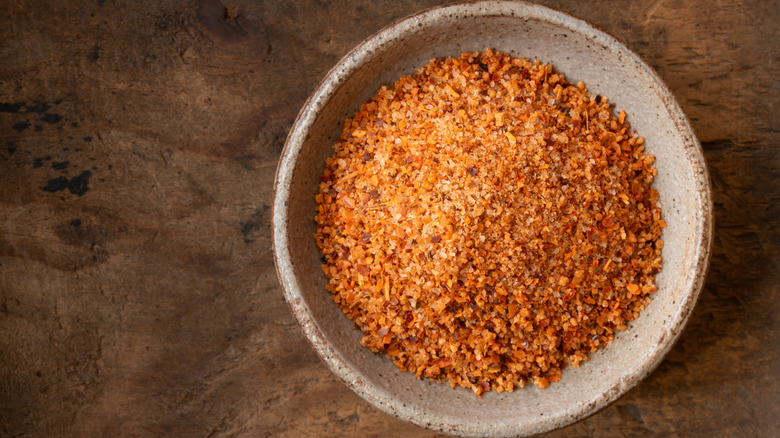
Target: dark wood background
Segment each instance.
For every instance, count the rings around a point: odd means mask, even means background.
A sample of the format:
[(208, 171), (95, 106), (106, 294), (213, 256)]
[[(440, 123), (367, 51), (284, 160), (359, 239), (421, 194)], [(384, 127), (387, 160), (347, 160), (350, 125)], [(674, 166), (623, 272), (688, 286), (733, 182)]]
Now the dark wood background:
[[(301, 105), (327, 71), (357, 43), (396, 19), (441, 2), (430, 0), (382, 1), (116, 1), (69, 2), (0, 1), (0, 436), (433, 436), (429, 432), (401, 422), (371, 407), (334, 378), (304, 340), (285, 303), (273, 267), (269, 219), (275, 169), (286, 135)], [(778, 244), (780, 133), (780, 54), (778, 1), (556, 1), (541, 2), (588, 20), (617, 37), (651, 64), (674, 91), (704, 147), (714, 190), (716, 231), (709, 279), (686, 331), (663, 364), (644, 382), (599, 414), (548, 436), (773, 436), (780, 427), (780, 325)]]

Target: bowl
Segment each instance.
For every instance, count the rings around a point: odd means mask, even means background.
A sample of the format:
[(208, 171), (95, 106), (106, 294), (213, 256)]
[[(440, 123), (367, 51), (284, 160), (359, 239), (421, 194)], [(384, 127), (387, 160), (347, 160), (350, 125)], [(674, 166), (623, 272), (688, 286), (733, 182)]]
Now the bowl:
[[(702, 151), (690, 125), (670, 91), (648, 65), (610, 35), (575, 17), (541, 6), (519, 2), (487, 1), (455, 4), (426, 10), (386, 27), (356, 47), (329, 72), (302, 108), (289, 134), (277, 169), (273, 210), (273, 238), (276, 266), (286, 299), (306, 338), (329, 368), (355, 392), (381, 410), (420, 426), (449, 434), (475, 436), (514, 436), (535, 434), (561, 427), (589, 416), (627, 392), (655, 369), (675, 342), (690, 315), (705, 279), (712, 238), (712, 204), (708, 174)], [(448, 384), (416, 379), (412, 373), (400, 371), (386, 356), (375, 354), (360, 345), (361, 334), (330, 298), (315, 241), (315, 196), (324, 166), (344, 123), (383, 84), (389, 84), (439, 56), (456, 56), (465, 51), (483, 51), (486, 47), (551, 64), (572, 82), (583, 81), (591, 92), (607, 96), (618, 111), (625, 110), (635, 130), (646, 139), (646, 150), (655, 156), (658, 173), (653, 185), (658, 192), (665, 221), (662, 271), (655, 277), (658, 288), (649, 304), (627, 330), (618, 333), (614, 341), (577, 368), (565, 367), (562, 380), (543, 390), (531, 385), (513, 392), (487, 393), (480, 399), (467, 389), (451, 389)]]

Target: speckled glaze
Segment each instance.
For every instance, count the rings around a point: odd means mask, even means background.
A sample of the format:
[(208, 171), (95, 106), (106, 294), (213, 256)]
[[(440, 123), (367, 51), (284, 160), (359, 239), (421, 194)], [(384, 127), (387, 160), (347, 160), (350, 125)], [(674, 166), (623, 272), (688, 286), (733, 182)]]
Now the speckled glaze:
[[(519, 2), (488, 1), (463, 3), (431, 9), (402, 20), (378, 32), (345, 56), (328, 74), (303, 107), (289, 135), (277, 170), (273, 214), (273, 241), (278, 274), (290, 308), (312, 346), (331, 370), (358, 394), (383, 411), (423, 427), (449, 434), (472, 436), (512, 436), (536, 434), (564, 426), (588, 416), (620, 397), (654, 370), (677, 339), (691, 313), (706, 276), (713, 230), (710, 185), (702, 150), (684, 114), (665, 85), (647, 65), (615, 39), (581, 20), (545, 7)], [(664, 220), (669, 224), (664, 231), (663, 268), (656, 281), (659, 288), (650, 304), (627, 330), (617, 334), (615, 341), (578, 368), (565, 368), (562, 380), (543, 390), (531, 385), (511, 393), (487, 393), (481, 400), (468, 390), (414, 378), (412, 373), (401, 373), (387, 357), (375, 354), (360, 345), (360, 334), (330, 299), (320, 267), (320, 257), (314, 239), (315, 195), (326, 157), (332, 153), (332, 144), (341, 131), (343, 119), (351, 115), (384, 83), (391, 83), (437, 56), (451, 56), (488, 47), (553, 64), (570, 82), (585, 81), (590, 91), (608, 97), (618, 111), (625, 110), (633, 127), (646, 139), (647, 150), (656, 156), (658, 175), (653, 186), (660, 192)]]

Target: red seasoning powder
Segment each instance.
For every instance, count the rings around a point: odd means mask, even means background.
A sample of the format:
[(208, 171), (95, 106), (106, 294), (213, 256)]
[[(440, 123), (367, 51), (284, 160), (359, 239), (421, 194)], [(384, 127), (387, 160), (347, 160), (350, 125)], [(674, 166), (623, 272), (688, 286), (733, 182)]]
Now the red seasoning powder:
[(582, 83), (570, 84), (550, 66), (490, 50), (435, 59), (414, 74), (382, 88), (346, 124), (322, 175), (317, 199), (315, 238), (324, 260), (322, 267), (333, 300), (363, 333), (362, 344), (375, 352), (387, 354), (401, 370), (472, 389), (476, 393), (510, 391), (531, 381), (543, 388), (561, 379), (561, 368), (588, 360), (587, 355), (608, 344), (649, 302), (661, 261), (661, 228), (665, 226), (652, 184), (654, 156), (644, 153), (643, 141), (630, 130), (624, 111), (616, 118), (605, 98), (590, 94)]

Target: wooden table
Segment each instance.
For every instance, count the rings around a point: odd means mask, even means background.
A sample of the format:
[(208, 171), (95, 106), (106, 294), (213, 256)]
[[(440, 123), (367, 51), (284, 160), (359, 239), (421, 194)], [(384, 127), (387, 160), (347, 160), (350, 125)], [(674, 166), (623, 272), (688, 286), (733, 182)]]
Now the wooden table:
[[(440, 1), (360, 2), (206, 0), (193, 2), (96, 0), (91, 2), (1, 2), (0, 11), (0, 334), (0, 436), (433, 436), (429, 432), (397, 420), (373, 408), (335, 379), (306, 343), (285, 304), (273, 266), (269, 221), (275, 166), (296, 113), (324, 74), (357, 43), (390, 22)], [(549, 436), (773, 436), (780, 428), (780, 369), (779, 237), (780, 86), (780, 15), (775, 1), (559, 1), (542, 2), (585, 19), (618, 37), (654, 67), (678, 97), (704, 147), (714, 190), (716, 231), (710, 276), (686, 332), (662, 365), (644, 382), (602, 412)]]

